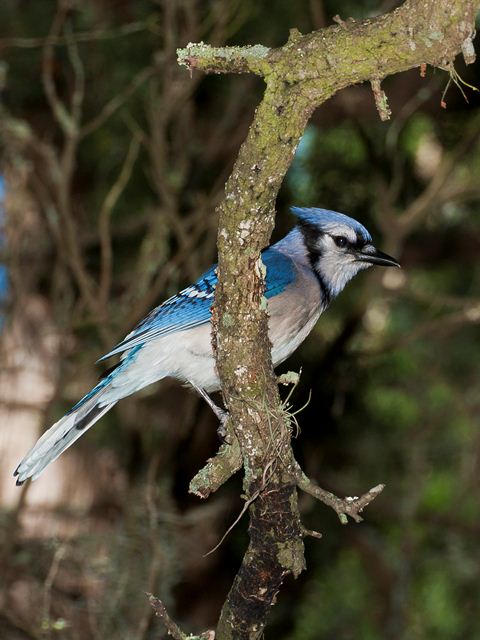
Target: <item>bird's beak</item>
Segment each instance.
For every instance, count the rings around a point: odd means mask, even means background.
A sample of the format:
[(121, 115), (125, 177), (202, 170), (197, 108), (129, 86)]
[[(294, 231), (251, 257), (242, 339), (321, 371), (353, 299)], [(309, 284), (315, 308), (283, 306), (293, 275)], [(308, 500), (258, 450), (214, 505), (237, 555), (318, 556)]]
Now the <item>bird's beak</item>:
[(356, 259), (361, 262), (365, 262), (370, 264), (383, 266), (387, 267), (391, 266), (396, 267), (401, 267), (397, 260), (390, 256), (376, 249), (373, 245), (367, 244), (362, 249), (362, 250), (356, 253)]

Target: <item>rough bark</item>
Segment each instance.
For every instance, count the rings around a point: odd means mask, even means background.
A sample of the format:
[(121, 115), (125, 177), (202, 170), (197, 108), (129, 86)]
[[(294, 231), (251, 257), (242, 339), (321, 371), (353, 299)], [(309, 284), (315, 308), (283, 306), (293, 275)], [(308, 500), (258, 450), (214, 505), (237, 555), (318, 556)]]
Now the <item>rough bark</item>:
[(297, 576), (304, 568), (303, 533), (297, 506), (296, 486), (306, 489), (309, 480), (301, 480), (290, 446), (290, 422), (281, 404), (271, 360), (264, 293), (264, 273), (260, 252), (269, 242), (274, 223), (275, 198), (312, 111), (341, 88), (367, 80), (380, 90), (379, 81), (386, 76), (426, 63), (449, 70), (456, 55), (462, 50), (467, 64), (474, 60), (472, 37), (477, 4), (470, 0), (409, 0), (389, 14), (358, 22), (352, 20), (306, 35), (293, 31), (286, 45), (278, 49), (256, 47), (215, 49), (203, 44), (191, 45), (178, 52), (179, 62), (190, 68), (216, 73), (251, 72), (265, 77), (266, 91), (226, 186), (225, 200), (219, 206), (218, 250), (219, 254), (214, 333), (218, 369), (236, 443), (230, 459), (228, 446), (223, 448), (220, 474), (209, 489), (207, 468), (204, 472), (200, 494), (205, 497), (238, 468), (238, 444), (243, 461), (245, 498), (250, 501), (250, 544), (223, 608), (216, 632), (217, 640), (247, 638), (252, 640), (261, 636), (270, 610), (284, 578), (289, 575)]

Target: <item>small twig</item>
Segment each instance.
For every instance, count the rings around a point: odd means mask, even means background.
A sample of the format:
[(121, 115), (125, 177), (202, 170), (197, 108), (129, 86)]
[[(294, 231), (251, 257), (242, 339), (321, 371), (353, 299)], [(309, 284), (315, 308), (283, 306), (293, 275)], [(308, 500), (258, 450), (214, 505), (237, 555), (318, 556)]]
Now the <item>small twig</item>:
[(133, 93), (145, 83), (157, 70), (153, 67), (149, 66), (141, 70), (121, 92), (117, 93), (109, 102), (108, 101), (97, 115), (83, 126), (80, 132), (80, 137), (83, 138), (96, 130), (106, 122), (117, 110), (123, 106)]
[(231, 444), (223, 444), (215, 455), (207, 461), (206, 465), (198, 472), (191, 481), (189, 487), (189, 492), (205, 500), (209, 495), (217, 490), (233, 475), (242, 467), (242, 458), (240, 445), (228, 421), (226, 425), (227, 431), (227, 438)]
[[(69, 30), (65, 28), (68, 57), (74, 72), (74, 85), (70, 111), (60, 98), (55, 85), (54, 72), (54, 51), (52, 42), (59, 34), (66, 21), (67, 9), (65, 3), (59, 2), (51, 28), (43, 50), (42, 67), (42, 82), (49, 106), (63, 134), (64, 142), (61, 153), (57, 154), (53, 148), (42, 142), (40, 149), (46, 160), (46, 166), (55, 196), (54, 205), (64, 226), (58, 239), (65, 245), (64, 256), (78, 285), (81, 294), (93, 317), (100, 319), (100, 308), (94, 293), (94, 285), (85, 267), (78, 239), (71, 197), (71, 184), (76, 161), (84, 91), (84, 70), (76, 45)], [(99, 331), (103, 338), (108, 342), (108, 332), (100, 322)]]
[(149, 602), (155, 613), (155, 615), (161, 619), (169, 635), (171, 635), (174, 640), (215, 640), (215, 632), (212, 630), (207, 630), (198, 636), (196, 635), (185, 634), (173, 620), (169, 615), (164, 604), (161, 600), (150, 593), (146, 593)]
[(72, 119), (65, 106), (60, 99), (55, 85), (53, 68), (54, 58), (53, 41), (59, 34), (65, 21), (66, 13), (66, 7), (61, 3), (59, 3), (49, 34), (45, 40), (42, 59), (42, 82), (46, 97), (52, 112), (63, 132), (67, 134), (71, 131), (74, 125)]
[(259, 489), (247, 500), (246, 500), (242, 509), (239, 514), (231, 525), (227, 529), (220, 539), (216, 545), (203, 555), (204, 558), (210, 555), (216, 551), (222, 544), (226, 538), (242, 518), (248, 509), (251, 504), (257, 499), (261, 492), (261, 489)]
[(77, 132), (81, 122), (82, 110), (85, 88), (85, 76), (83, 64), (79, 54), (77, 43), (73, 40), (73, 34), (71, 24), (67, 22), (64, 29), (66, 34), (67, 42), (67, 49), (68, 55), (74, 74), (74, 86), (72, 94), (71, 107), (71, 115), (75, 128)]
[(217, 73), (252, 73), (263, 76), (271, 69), (268, 57), (271, 50), (267, 47), (260, 45), (237, 47), (233, 46), (225, 47), (212, 47), (203, 43), (195, 44), (190, 43), (186, 48), (177, 49), (177, 58), (179, 65), (184, 66), (191, 71), (195, 69)]
[(304, 527), (302, 527), (302, 533), (303, 537), (313, 537), (317, 539), (321, 539), (323, 538), (323, 534), (314, 530), (311, 530)]
[[(161, 458), (158, 451), (153, 457), (148, 467), (145, 491), (145, 500), (148, 517), (148, 538), (150, 546), (149, 550), (150, 558), (150, 568), (148, 573), (147, 582), (149, 591), (154, 589), (159, 577), (161, 569), (164, 568), (163, 539), (159, 529), (160, 519), (156, 496), (156, 480)], [(146, 607), (138, 622), (137, 631), (133, 640), (143, 640), (147, 635), (153, 613), (152, 607)]]
[(99, 299), (102, 305), (106, 305), (110, 290), (112, 270), (112, 253), (110, 223), (112, 212), (117, 202), (124, 190), (131, 176), (139, 152), (140, 142), (138, 138), (134, 135), (131, 140), (130, 145), (118, 177), (113, 184), (105, 198), (100, 211), (98, 224), (100, 241), (101, 257), (101, 265), (100, 282), (98, 294)]
[(371, 79), (371, 86), (374, 97), (377, 110), (382, 121), (386, 121), (390, 119), (391, 115), (391, 111), (388, 104), (388, 100), (386, 95), (381, 86), (380, 79)]
[(464, 60), (466, 65), (473, 64), (476, 59), (476, 55), (474, 46), (473, 41), (471, 36), (468, 36), (463, 42), (461, 47)]
[[(147, 30), (149, 26), (147, 22), (133, 22), (122, 26), (118, 29), (114, 30), (97, 30), (73, 33), (72, 35), (75, 42), (89, 42), (97, 40), (105, 40), (117, 38)], [(53, 37), (45, 37), (24, 38), (20, 37), (0, 38), (0, 48), (7, 48), (12, 47), (21, 48), (33, 48), (44, 47), (47, 38), (50, 38), (50, 44), (54, 46), (64, 46), (68, 43), (69, 38), (58, 35)]]
[(274, 466), (275, 460), (271, 459), (265, 467), (263, 473), (261, 486), (254, 493), (254, 494), (247, 498), (241, 511), (235, 520), (228, 528), (219, 541), (214, 547), (202, 557), (206, 557), (214, 552), (218, 549), (229, 534), (241, 519), (251, 505), (257, 499), (267, 486), (272, 473), (272, 467)]
[(332, 17), (332, 21), (336, 23), (344, 29), (347, 30), (349, 26), (355, 23), (355, 19), (351, 17), (349, 17), (345, 20), (343, 20), (339, 14), (336, 14), (336, 15)]
[(441, 108), (445, 109), (447, 108), (447, 104), (445, 98), (447, 92), (450, 86), (452, 81), (451, 77), (450, 76), (445, 87), (442, 93), (440, 104)]
[(434, 175), (426, 187), (420, 194), (404, 211), (398, 219), (401, 236), (404, 237), (414, 229), (428, 214), (434, 207), (438, 207), (445, 199), (442, 195), (444, 189), (448, 187), (450, 178), (458, 167), (459, 163), (474, 147), (480, 137), (478, 126), (476, 131), (467, 131), (465, 135), (451, 152), (445, 155)]
[(58, 573), (59, 567), (67, 551), (67, 545), (62, 543), (55, 551), (49, 571), (44, 583), (43, 610), (43, 616), (42, 625), (49, 637), (51, 634), (51, 624), (50, 617), (51, 595), (53, 584)]
[(462, 85), (469, 88), (473, 91), (479, 91), (478, 87), (475, 86), (465, 81), (457, 72), (453, 63), (451, 63), (449, 67), (449, 72), (452, 79), (458, 88), (466, 102), (469, 103), (468, 98), (465, 92), (462, 87)]
[(164, 604), (161, 600), (150, 593), (146, 593), (149, 603), (153, 609), (157, 617), (161, 618), (162, 621), (169, 634), (176, 640), (187, 640), (192, 637), (184, 633), (172, 619), (169, 615)]
[[(174, 272), (181, 267), (188, 266), (192, 253), (192, 249), (198, 245), (198, 241), (201, 235), (209, 224), (207, 214), (198, 219), (198, 224), (190, 230), (188, 242), (182, 249), (178, 251), (172, 256), (167, 264), (163, 264), (161, 270), (159, 265), (155, 267), (158, 273), (154, 280), (149, 284), (148, 288), (137, 300), (133, 308), (126, 317), (124, 324), (131, 325), (136, 322), (149, 310), (165, 287)], [(139, 265), (135, 273), (141, 273), (141, 264), (139, 258)]]
[(420, 339), (426, 336), (430, 339), (446, 335), (464, 326), (480, 324), (480, 306), (477, 302), (460, 310), (445, 314), (440, 317), (425, 322), (419, 325), (409, 333), (402, 335), (401, 339), (386, 342), (380, 346), (367, 352), (352, 351), (351, 354), (355, 357), (367, 356), (372, 357), (384, 354), (405, 347), (411, 343)]
[(380, 484), (374, 487), (360, 497), (347, 497), (342, 499), (327, 491), (321, 488), (308, 478), (296, 462), (297, 472), (297, 486), (302, 490), (332, 508), (337, 514), (342, 524), (348, 524), (348, 515), (357, 523), (361, 522), (363, 519), (360, 515), (364, 508), (370, 504), (383, 490), (386, 485)]
[(339, 14), (337, 14), (332, 17), (332, 21), (339, 25), (343, 28), (346, 29), (347, 27), (347, 23), (341, 18)]

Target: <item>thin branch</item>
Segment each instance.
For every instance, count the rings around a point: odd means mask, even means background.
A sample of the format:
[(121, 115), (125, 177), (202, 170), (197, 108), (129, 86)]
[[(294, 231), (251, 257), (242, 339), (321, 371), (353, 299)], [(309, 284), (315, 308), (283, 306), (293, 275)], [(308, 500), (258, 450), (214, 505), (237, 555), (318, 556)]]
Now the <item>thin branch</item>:
[(189, 492), (196, 495), (204, 500), (221, 487), (225, 482), (241, 468), (242, 464), (242, 458), (240, 446), (228, 420), (226, 427), (227, 429), (227, 440), (232, 444), (222, 444), (215, 456), (208, 460), (206, 465), (197, 473), (191, 481), (189, 487)]
[[(198, 223), (194, 228), (189, 230), (188, 241), (170, 260), (167, 264), (163, 264), (156, 278), (149, 284), (148, 288), (142, 296), (136, 302), (127, 316), (125, 323), (127, 325), (131, 325), (139, 320), (156, 301), (175, 270), (185, 264), (191, 254), (193, 249), (197, 246), (198, 240), (207, 227), (211, 223), (210, 219), (204, 210), (198, 210), (203, 211), (203, 215), (198, 217)], [(138, 274), (139, 269), (135, 272)]]
[(314, 497), (321, 502), (330, 507), (337, 513), (340, 521), (344, 525), (348, 523), (348, 516), (358, 523), (364, 519), (359, 515), (385, 488), (384, 484), (377, 485), (358, 498), (357, 496), (352, 497), (340, 498), (318, 486), (315, 482), (308, 478), (297, 464), (297, 485), (303, 491)]
[(153, 609), (156, 616), (161, 619), (169, 635), (171, 635), (174, 640), (215, 640), (215, 632), (211, 630), (204, 632), (198, 636), (185, 634), (173, 620), (168, 613), (165, 605), (161, 600), (150, 593), (146, 593), (149, 603)]
[(58, 35), (61, 30), (66, 18), (66, 6), (64, 2), (59, 2), (52, 24), (50, 31), (45, 41), (42, 59), (42, 81), (46, 97), (53, 114), (63, 132), (70, 132), (73, 127), (73, 121), (66, 108), (59, 97), (55, 86), (53, 69), (54, 55), (53, 41)]
[[(148, 22), (139, 21), (126, 24), (115, 30), (96, 30), (73, 33), (71, 39), (77, 43), (114, 39), (148, 30), (149, 26)], [(12, 37), (0, 38), (0, 48), (7, 48), (11, 47), (22, 48), (43, 48), (48, 39), (51, 46), (64, 46), (68, 44), (69, 40), (68, 36), (52, 35), (51, 36), (30, 38)]]
[(388, 101), (387, 97), (384, 91), (381, 87), (380, 79), (372, 79), (371, 82), (372, 91), (374, 96), (376, 107), (381, 120), (386, 121), (390, 119), (391, 115), (391, 109), (389, 108)]
[(119, 109), (124, 105), (127, 101), (149, 78), (153, 76), (156, 71), (155, 67), (150, 66), (143, 69), (137, 74), (132, 79), (123, 90), (117, 93), (101, 110), (92, 120), (84, 124), (80, 132), (80, 137), (83, 138), (99, 128)]
[(134, 135), (131, 140), (130, 145), (120, 172), (105, 198), (100, 211), (98, 225), (99, 230), (101, 261), (100, 283), (99, 285), (98, 296), (102, 305), (106, 305), (109, 295), (111, 283), (112, 269), (112, 250), (111, 243), (110, 222), (112, 213), (131, 176), (140, 148), (140, 140)]
[(155, 615), (161, 619), (165, 627), (174, 640), (188, 640), (189, 636), (186, 635), (172, 619), (169, 615), (164, 604), (161, 600), (150, 593), (146, 593), (149, 602), (155, 613)]
[(55, 551), (50, 568), (44, 583), (43, 606), (43, 616), (42, 625), (50, 638), (52, 632), (50, 617), (51, 601), (52, 587), (57, 576), (60, 565), (67, 551), (67, 544), (61, 544)]
[(73, 38), (71, 25), (68, 21), (65, 26), (67, 45), (67, 50), (70, 63), (74, 72), (74, 86), (72, 94), (71, 107), (71, 117), (75, 126), (76, 133), (80, 127), (85, 87), (85, 76), (83, 64), (80, 57), (77, 44)]
[(476, 325), (480, 324), (480, 304), (474, 304), (461, 310), (445, 314), (439, 318), (427, 321), (421, 324), (398, 340), (393, 340), (366, 351), (352, 351), (351, 355), (355, 357), (372, 357), (384, 354), (404, 347), (426, 336), (430, 339), (434, 339), (435, 337), (447, 335), (451, 332), (469, 325)]
[[(477, 131), (473, 132), (467, 132), (466, 134), (451, 153), (444, 157), (434, 175), (424, 190), (409, 206), (403, 213), (398, 220), (398, 230), (404, 235), (410, 232), (430, 211), (434, 202), (441, 199), (447, 202), (450, 197), (448, 190), (448, 181), (458, 166), (459, 160), (467, 154), (477, 142), (480, 137), (480, 132), (477, 126)], [(442, 195), (445, 188), (446, 190), (446, 197)]]
[(246, 500), (240, 512), (231, 525), (227, 529), (220, 539), (217, 544), (206, 553), (205, 553), (203, 557), (206, 557), (212, 554), (222, 545), (224, 541), (230, 533), (240, 521), (245, 513), (247, 512), (251, 504), (257, 499), (261, 492), (260, 489), (255, 492), (255, 494)]
[(177, 50), (178, 61), (179, 65), (184, 66), (191, 70), (198, 69), (206, 72), (223, 73), (252, 73), (263, 76), (267, 74), (270, 67), (267, 59), (271, 49), (260, 45), (237, 47), (223, 47), (215, 48), (202, 44), (189, 44), (186, 48)]

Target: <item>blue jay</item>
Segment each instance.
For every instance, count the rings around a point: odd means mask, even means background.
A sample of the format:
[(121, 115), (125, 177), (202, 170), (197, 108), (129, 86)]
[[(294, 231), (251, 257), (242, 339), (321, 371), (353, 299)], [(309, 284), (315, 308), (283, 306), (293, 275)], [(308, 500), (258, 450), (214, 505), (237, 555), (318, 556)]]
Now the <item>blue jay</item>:
[[(17, 484), (21, 484), (28, 478), (36, 479), (50, 463), (71, 445), (121, 399), (152, 383), (169, 376), (189, 384), (203, 396), (221, 419), (223, 413), (213, 403), (207, 393), (220, 388), (211, 345), (210, 315), (217, 280), (215, 264), (195, 283), (155, 308), (131, 333), (100, 360), (121, 354), (119, 363), (105, 374), (94, 388), (42, 436), (16, 468)], [(266, 269), (266, 291), (269, 319), (269, 337), (272, 344), (272, 358), (274, 367), (285, 360), (307, 337), (323, 311), (357, 273), (373, 265), (400, 266), (395, 259), (379, 251), (373, 246), (370, 234), (362, 224), (343, 214), (324, 209), (292, 207), (292, 213), (298, 218), (298, 225), (281, 240), (264, 251), (261, 256)]]

